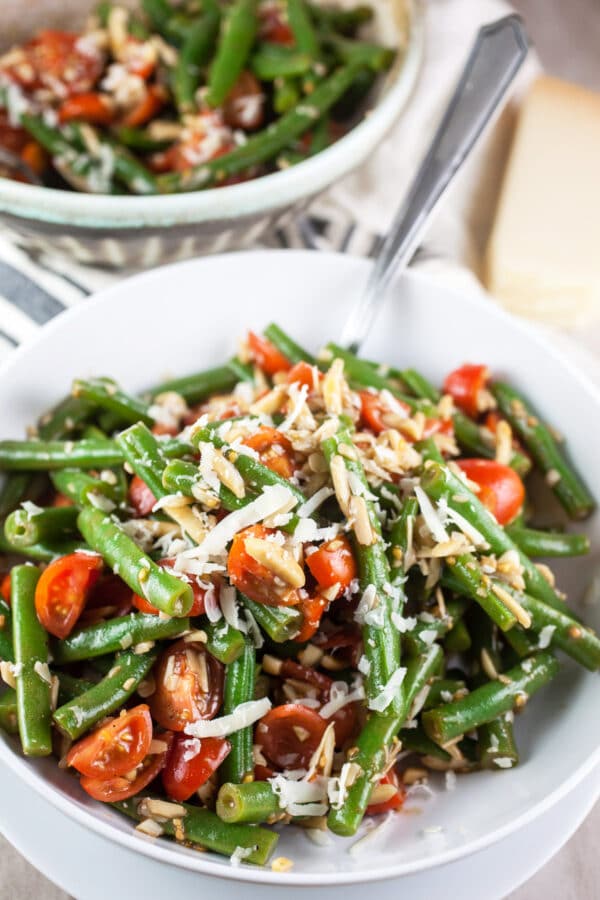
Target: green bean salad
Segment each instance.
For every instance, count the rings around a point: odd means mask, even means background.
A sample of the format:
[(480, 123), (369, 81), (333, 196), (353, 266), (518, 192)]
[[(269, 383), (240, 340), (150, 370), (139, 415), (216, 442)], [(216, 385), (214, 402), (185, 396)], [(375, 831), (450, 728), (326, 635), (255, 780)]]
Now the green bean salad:
[(0, 174), (14, 179), (94, 193), (162, 194), (229, 185), (292, 166), (324, 150), (355, 125), (368, 109), (375, 81), (392, 66), (397, 50), (365, 39), (362, 33), (374, 17), (372, 6), (313, 5), (305, 0), (143, 0), (138, 11), (102, 1), (83, 32), (78, 33), (45, 29), (0, 58)]
[[(485, 365), (465, 364), (448, 374), (440, 391), (414, 369), (397, 369), (362, 359), (330, 342), (315, 358), (273, 323), (261, 334), (249, 332), (235, 357), (220, 367), (174, 380), (136, 397), (108, 377), (79, 380), (26, 440), (0, 440), (3, 579), (0, 584), (0, 726), (30, 758), (54, 755), (92, 798), (122, 810), (142, 833), (225, 854), (235, 863), (266, 865), (278, 841), (277, 823), (352, 837), (365, 817), (400, 814), (409, 787), (443, 771), (449, 781), (477, 769), (508, 770), (519, 762), (513, 721), (558, 672), (561, 653), (593, 672), (600, 667), (600, 642), (568, 604), (544, 558), (584, 555), (590, 548), (585, 534), (535, 527), (536, 509), (525, 487), (535, 469), (571, 520), (592, 514), (595, 502), (566, 457), (562, 443), (514, 388), (493, 378)], [(294, 861), (276, 856), (271, 868), (285, 872)]]

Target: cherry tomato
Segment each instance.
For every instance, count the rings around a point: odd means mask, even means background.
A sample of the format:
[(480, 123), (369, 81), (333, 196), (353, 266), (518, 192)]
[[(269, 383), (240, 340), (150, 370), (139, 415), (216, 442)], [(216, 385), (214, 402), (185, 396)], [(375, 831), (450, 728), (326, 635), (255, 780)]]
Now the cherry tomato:
[(224, 667), (200, 643), (187, 643), (183, 639), (171, 646), (160, 655), (155, 671), (156, 689), (149, 702), (153, 718), (164, 728), (179, 732), (183, 731), (186, 725), (199, 719), (212, 719), (217, 713), (222, 703), (224, 679)]
[(246, 540), (250, 537), (265, 539), (274, 532), (262, 525), (253, 525), (237, 533), (234, 538), (228, 555), (228, 572), (231, 583), (254, 601), (268, 605), (297, 605), (300, 601), (298, 590), (283, 584), (270, 569), (255, 560), (246, 550)]
[[(379, 392), (365, 390), (359, 392), (361, 407), (361, 418), (364, 424), (376, 434), (383, 432), (391, 427), (385, 420), (385, 415), (397, 414), (397, 410), (392, 409)], [(410, 409), (408, 405), (399, 400), (396, 400), (400, 409), (408, 416), (410, 413)]]
[(102, 94), (95, 92), (89, 92), (70, 97), (63, 101), (58, 111), (58, 116), (61, 123), (72, 121), (79, 121), (102, 125), (107, 125), (111, 123), (114, 117), (113, 107), (109, 98)]
[(362, 653), (362, 638), (358, 626), (351, 624), (336, 626), (326, 632), (322, 631), (316, 634), (313, 641), (320, 649), (324, 650), (341, 662), (345, 663), (350, 668), (355, 668)]
[(130, 504), (133, 508), (139, 517), (144, 517), (149, 515), (157, 501), (153, 493), (143, 480), (135, 474), (130, 483), (128, 494)]
[(0, 595), (9, 605), (11, 600), (11, 578), (10, 574), (6, 574), (2, 579), (0, 586)]
[(324, 613), (330, 605), (330, 601), (321, 595), (317, 594), (313, 596), (308, 596), (300, 600), (300, 610), (303, 616), (302, 626), (293, 640), (301, 643), (310, 640), (318, 630), (322, 617)]
[(57, 559), (49, 564), (40, 577), (35, 590), (35, 605), (38, 619), (49, 633), (60, 639), (64, 639), (69, 635), (83, 611), (89, 591), (98, 578), (103, 567), (103, 560), (99, 555), (77, 552)]
[(122, 58), (120, 60), (125, 66), (128, 72), (141, 78), (147, 80), (154, 71), (156, 67), (157, 54), (153, 45), (149, 42), (143, 41), (129, 35)]
[(310, 393), (316, 390), (319, 382), (324, 376), (320, 373), (317, 367), (301, 360), (291, 368), (288, 373), (287, 380), (289, 384), (298, 383), (307, 387)]
[(262, 426), (259, 430), (244, 440), (244, 444), (257, 452), (261, 463), (282, 477), (288, 479), (292, 477), (294, 471), (293, 450), (290, 442), (279, 430), (266, 426)]
[(248, 331), (248, 345), (251, 358), (265, 374), (272, 376), (281, 371), (288, 372), (292, 367), (290, 362), (267, 338), (258, 335), (251, 331)]
[(162, 733), (156, 738), (165, 745), (165, 749), (160, 753), (148, 755), (136, 768), (136, 773), (134, 777), (128, 775), (103, 778), (91, 777), (83, 775), (80, 779), (80, 785), (93, 799), (108, 803), (122, 801), (138, 794), (156, 778), (164, 767), (173, 735), (169, 733)]
[[(193, 595), (193, 604), (188, 614), (191, 617), (202, 615), (206, 612), (205, 603), (205, 598), (207, 590), (199, 585), (196, 580), (192, 580), (191, 584)], [(159, 610), (153, 606), (143, 597), (139, 595), (133, 594), (132, 599), (133, 605), (140, 611), (147, 614), (159, 615)], [(161, 560), (157, 561), (157, 565), (166, 568), (171, 567), (175, 560), (171, 558), (166, 558)]]
[(489, 371), (486, 365), (465, 364), (449, 373), (444, 382), (444, 392), (451, 395), (456, 406), (472, 418), (477, 418), (480, 411), (479, 406), (480, 392), (484, 390), (489, 379)]
[(153, 119), (163, 107), (166, 97), (164, 89), (158, 85), (149, 85), (143, 97), (138, 104), (131, 108), (121, 120), (123, 126), (134, 128), (142, 126)]
[(406, 792), (403, 786), (399, 782), (398, 776), (394, 770), (391, 770), (378, 782), (383, 785), (393, 785), (396, 789), (396, 793), (387, 800), (383, 802), (369, 805), (366, 811), (366, 815), (378, 815), (392, 810), (396, 810), (402, 807), (406, 796)]
[(20, 155), (23, 149), (26, 145), (29, 139), (28, 133), (23, 128), (11, 124), (8, 113), (5, 109), (0, 109), (0, 145), (15, 154)]
[(244, 69), (240, 74), (235, 84), (229, 93), (223, 105), (223, 112), (225, 123), (234, 129), (242, 129), (246, 131), (251, 131), (260, 127), (264, 120), (264, 106), (265, 96), (259, 82), (252, 72)]
[(276, 771), (270, 767), (259, 764), (254, 765), (254, 781), (266, 781), (271, 778), (275, 776)]
[(52, 95), (62, 100), (73, 95), (91, 91), (103, 72), (104, 62), (101, 54), (94, 52), (87, 53), (83, 50), (79, 35), (73, 33), (50, 30), (42, 30), (15, 53), (11, 53), (9, 62), (3, 64), (0, 59), (0, 68), (6, 76), (17, 83), (26, 91), (34, 91), (42, 88), (51, 91)]
[(259, 8), (259, 33), (262, 40), (286, 46), (293, 46), (295, 42), (293, 33), (289, 25), (284, 19), (284, 14), (283, 10), (274, 5), (270, 4)]
[(56, 493), (52, 501), (52, 507), (65, 507), (74, 505), (73, 501), (65, 495), (61, 493)]
[(182, 734), (176, 734), (172, 744), (162, 774), (162, 781), (166, 794), (172, 799), (178, 802), (184, 802), (192, 796), (196, 790), (206, 783), (228, 755), (232, 747), (228, 740), (220, 738), (204, 738), (200, 741)]
[(87, 626), (109, 618), (121, 617), (129, 613), (132, 605), (131, 589), (120, 577), (112, 573), (107, 573), (102, 575), (91, 588), (86, 600), (85, 608), (78, 623)]
[(312, 553), (306, 555), (306, 565), (315, 579), (320, 589), (326, 589), (338, 584), (339, 588), (336, 596), (340, 596), (349, 586), (357, 574), (357, 569), (349, 540), (344, 536), (339, 536), (323, 544)]
[(279, 769), (287, 769), (306, 768), (322, 737), (328, 722), (319, 716), (317, 712), (299, 704), (290, 703), (272, 708), (259, 722), (256, 729), (255, 740), (270, 763)]
[(465, 459), (456, 461), (458, 465), (470, 481), (476, 483), (480, 489), (478, 496), (481, 501), (493, 514), (501, 525), (505, 525), (511, 522), (517, 515), (521, 509), (525, 498), (525, 489), (522, 481), (517, 473), (509, 467), (491, 460), (483, 459)]
[(151, 166), (155, 172), (167, 172), (172, 171), (185, 172), (196, 166), (229, 152), (235, 145), (232, 131), (225, 123), (220, 112), (216, 110), (201, 112), (188, 122), (182, 132), (179, 140), (164, 151), (153, 155), (151, 162)]
[(153, 731), (149, 707), (143, 703), (107, 721), (100, 727), (73, 745), (67, 755), (67, 764), (75, 768), (82, 774), (92, 778), (111, 778), (123, 775), (133, 770), (142, 762), (149, 752)]

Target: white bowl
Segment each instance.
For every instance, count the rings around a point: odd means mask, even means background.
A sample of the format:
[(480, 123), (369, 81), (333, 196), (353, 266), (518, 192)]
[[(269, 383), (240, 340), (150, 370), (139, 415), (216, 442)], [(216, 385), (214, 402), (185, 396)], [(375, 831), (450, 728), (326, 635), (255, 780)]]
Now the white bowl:
[[(83, 263), (114, 268), (146, 268), (170, 261), (252, 246), (268, 227), (302, 211), (312, 198), (370, 158), (407, 103), (416, 82), (422, 58), (424, 34), (421, 0), (373, 0), (376, 17), (370, 32), (385, 45), (401, 47), (397, 62), (381, 82), (372, 105), (364, 119), (331, 147), (294, 167), (239, 184), (202, 191), (160, 196), (102, 196), (28, 185), (0, 177), (0, 218), (18, 242), (34, 252), (58, 252)], [(75, 28), (73, 10), (65, 7), (64, 16), (56, 15), (61, 9), (53, 0), (36, 0), (35, 21), (45, 23), (52, 14), (55, 27)], [(95, 0), (84, 0), (79, 5), (79, 19), (95, 4)], [(4, 36), (0, 36), (0, 50), (11, 30), (5, 22)]]
[[(366, 261), (334, 255), (276, 251), (229, 255), (167, 267), (118, 284), (56, 318), (33, 342), (17, 350), (0, 371), (0, 390), (4, 399), (0, 415), (0, 437), (16, 437), (46, 408), (67, 392), (73, 375), (111, 374), (132, 390), (142, 389), (164, 376), (181, 374), (216, 364), (231, 355), (238, 335), (248, 327), (259, 329), (274, 319), (311, 350), (340, 334), (341, 325), (370, 267)], [(95, 832), (158, 860), (236, 881), (322, 887), (397, 877), (458, 859), (497, 841), (546, 812), (573, 789), (600, 759), (600, 718), (595, 715), (598, 679), (566, 661), (557, 680), (534, 698), (516, 724), (522, 764), (508, 772), (482, 772), (459, 777), (456, 791), (448, 792), (441, 786), (431, 801), (418, 797), (419, 815), (398, 814), (362, 856), (345, 852), (352, 842), (336, 838), (330, 848), (314, 847), (298, 829), (285, 829), (278, 851), (294, 860), (294, 869), (285, 875), (246, 866), (232, 868), (227, 860), (140, 836), (119, 814), (88, 799), (72, 776), (58, 769), (54, 760), (28, 761), (21, 757), (12, 739), (0, 740), (0, 760), (55, 805)], [(395, 286), (364, 350), (366, 356), (396, 365), (415, 366), (437, 383), (449, 369), (466, 360), (483, 361), (533, 398), (540, 413), (555, 423), (568, 438), (572, 454), (596, 496), (600, 497), (600, 471), (596, 465), (600, 395), (533, 331), (481, 297), (456, 294), (423, 277), (410, 273)], [(597, 565), (600, 545), (600, 516), (585, 523), (595, 549), (591, 555), (559, 570), (559, 584), (570, 591), (573, 603), (579, 601)], [(588, 608), (584, 616), (597, 625), (598, 608)]]

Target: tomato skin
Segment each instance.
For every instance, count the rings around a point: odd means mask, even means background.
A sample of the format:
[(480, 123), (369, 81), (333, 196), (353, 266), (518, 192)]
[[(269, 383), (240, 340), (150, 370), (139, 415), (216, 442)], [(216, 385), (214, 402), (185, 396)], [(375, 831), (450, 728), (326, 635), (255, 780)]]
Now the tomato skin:
[[(252, 72), (246, 69), (241, 72), (223, 105), (223, 113), (226, 124), (235, 129), (242, 129), (246, 131), (251, 131), (260, 127), (264, 120), (264, 103), (265, 97), (260, 83)], [(250, 107), (247, 101), (252, 98), (254, 101)]]
[[(262, 752), (269, 762), (279, 769), (306, 768), (322, 737), (328, 723), (313, 710), (299, 704), (290, 703), (272, 708), (259, 722), (256, 728), (255, 740), (262, 748)], [(296, 732), (295, 728), (303, 729), (307, 734), (303, 741)]]
[(290, 362), (268, 339), (249, 330), (247, 339), (251, 358), (265, 374), (272, 376), (281, 371), (286, 372), (293, 368)]
[(11, 599), (11, 578), (10, 574), (5, 574), (0, 583), (0, 596), (4, 599), (6, 603), (10, 605)]
[(59, 123), (64, 123), (72, 121), (79, 121), (102, 125), (107, 125), (111, 123), (114, 117), (112, 105), (107, 96), (94, 92), (89, 92), (82, 94), (78, 94), (63, 101), (58, 111)]
[(149, 515), (157, 501), (153, 493), (143, 480), (135, 474), (130, 483), (128, 494), (130, 504), (138, 517), (144, 517)]
[(376, 804), (370, 804), (367, 808), (366, 815), (377, 815), (382, 814), (391, 810), (397, 810), (402, 807), (406, 796), (406, 792), (403, 786), (399, 782), (398, 776), (394, 770), (390, 770), (379, 782), (381, 784), (390, 784), (397, 788), (397, 793), (384, 802)]
[(339, 536), (323, 544), (314, 552), (306, 555), (306, 565), (317, 582), (320, 589), (327, 589), (339, 583), (340, 588), (337, 594), (338, 598), (346, 590), (357, 575), (357, 568), (349, 541), (346, 536)]
[(319, 632), (313, 642), (321, 649), (326, 651), (340, 661), (345, 663), (347, 667), (355, 668), (362, 653), (362, 638), (358, 626), (351, 624), (337, 627), (329, 633)]
[(129, 613), (132, 605), (131, 590), (127, 584), (118, 576), (110, 572), (101, 575), (97, 581), (93, 584), (86, 599), (85, 607), (78, 624), (87, 626), (109, 618), (121, 617)]
[(525, 500), (525, 490), (522, 480), (516, 472), (509, 467), (491, 460), (483, 459), (464, 459), (457, 460), (457, 464), (469, 479), (479, 485), (480, 489), (478, 496), (481, 501), (493, 514), (500, 525), (505, 525), (511, 522), (519, 513)]
[(285, 46), (293, 46), (295, 42), (294, 36), (290, 26), (284, 19), (282, 11), (275, 7), (266, 7), (263, 9), (259, 9), (259, 22), (260, 20), (259, 32), (261, 39), (267, 42), (279, 44)]
[[(193, 594), (193, 604), (187, 616), (193, 617), (202, 615), (206, 612), (205, 603), (205, 598), (207, 590), (199, 585), (196, 580), (192, 580), (190, 584)], [(159, 610), (153, 606), (142, 596), (133, 593), (131, 599), (132, 605), (141, 612), (148, 614), (159, 615)], [(174, 562), (174, 558), (167, 558), (157, 561), (157, 565), (166, 568), (171, 567)]]
[(199, 113), (194, 117), (193, 122), (183, 130), (181, 138), (165, 150), (154, 154), (151, 159), (150, 165), (154, 172), (187, 172), (196, 164), (200, 164), (219, 157), (233, 149), (235, 145), (231, 130), (225, 124), (219, 111), (212, 110)]
[(307, 387), (310, 393), (316, 390), (319, 382), (323, 378), (323, 374), (318, 370), (317, 366), (308, 363), (304, 361), (300, 361), (291, 368), (288, 373), (287, 380), (289, 384), (298, 383)]
[(198, 753), (190, 758), (185, 758), (193, 753), (194, 739), (182, 734), (176, 734), (170, 749), (165, 766), (162, 772), (162, 780), (165, 791), (170, 798), (178, 802), (183, 802), (189, 799), (217, 770), (232, 749), (229, 740), (218, 738), (203, 738), (200, 742), (200, 748)]
[(80, 785), (94, 800), (109, 803), (125, 800), (138, 794), (157, 777), (165, 766), (173, 735), (167, 732), (158, 735), (158, 739), (167, 745), (165, 750), (160, 753), (146, 756), (139, 767), (139, 772), (134, 780), (130, 781), (124, 776), (117, 776), (110, 778), (104, 778), (91, 777), (83, 775), (80, 779)]
[(262, 426), (257, 432), (244, 439), (243, 444), (258, 452), (261, 463), (282, 477), (287, 479), (291, 478), (294, 472), (293, 450), (290, 441), (277, 429), (266, 426)]
[[(395, 412), (393, 409), (389, 409), (379, 392), (365, 390), (359, 392), (361, 407), (361, 418), (365, 426), (377, 434), (389, 429), (391, 426), (384, 421), (384, 416)], [(400, 408), (405, 412), (407, 416), (411, 413), (408, 405), (399, 400), (395, 400)]]
[[(199, 719), (213, 719), (222, 704), (224, 681), (224, 666), (205, 650), (203, 645), (180, 640), (164, 651), (159, 658), (155, 670), (156, 688), (154, 694), (148, 699), (153, 719), (166, 729), (182, 733), (188, 724)], [(202, 657), (198, 664), (205, 664), (208, 688), (207, 693), (203, 690), (200, 677), (190, 664), (190, 652)]]
[(5, 65), (0, 62), (0, 68), (7, 77), (14, 81), (27, 91), (33, 91), (43, 88), (50, 90), (54, 96), (64, 99), (75, 94), (91, 91), (102, 74), (104, 63), (101, 54), (86, 55), (77, 47), (80, 35), (72, 33), (48, 29), (41, 31), (21, 48), (22, 59)]
[(444, 392), (451, 395), (456, 406), (472, 418), (477, 418), (480, 412), (478, 403), (480, 392), (485, 388), (490, 376), (488, 367), (480, 364), (464, 364), (448, 374), (444, 382)]
[(69, 635), (83, 611), (88, 593), (99, 576), (104, 564), (100, 555), (78, 552), (53, 560), (42, 573), (35, 589), (35, 606), (39, 621), (49, 633), (61, 640)]
[(245, 549), (245, 542), (248, 537), (254, 537), (264, 539), (274, 532), (262, 525), (253, 525), (237, 533), (234, 538), (228, 555), (228, 572), (231, 583), (254, 601), (268, 605), (297, 605), (300, 601), (298, 590), (287, 587), (279, 587), (275, 582), (275, 576), (268, 568), (255, 560)]
[(155, 85), (148, 86), (145, 94), (138, 104), (131, 109), (120, 121), (123, 126), (135, 128), (143, 125), (152, 120), (162, 108), (165, 102), (165, 92), (160, 86)]
[(322, 616), (329, 606), (331, 601), (321, 595), (308, 596), (300, 601), (300, 607), (303, 617), (302, 626), (293, 640), (301, 643), (310, 640), (318, 630)]
[(124, 775), (140, 764), (148, 753), (152, 739), (153, 728), (149, 708), (146, 704), (141, 704), (107, 721), (102, 726), (75, 743), (70, 749), (66, 759), (68, 765), (76, 769), (82, 774), (92, 778), (111, 778)]

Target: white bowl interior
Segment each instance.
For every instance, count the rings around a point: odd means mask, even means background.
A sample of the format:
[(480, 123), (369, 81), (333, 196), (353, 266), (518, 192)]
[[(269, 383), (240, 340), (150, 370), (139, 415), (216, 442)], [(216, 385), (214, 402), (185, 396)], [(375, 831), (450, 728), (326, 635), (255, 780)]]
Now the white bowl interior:
[[(201, 369), (223, 361), (234, 352), (237, 337), (248, 327), (259, 329), (274, 319), (311, 350), (340, 334), (342, 322), (368, 271), (368, 262), (334, 255), (276, 251), (229, 255), (167, 267), (120, 283), (56, 319), (32, 342), (16, 352), (0, 372), (0, 437), (18, 437), (36, 416), (67, 392), (73, 376), (111, 374), (131, 390), (141, 389), (165, 377)], [(161, 860), (223, 877), (274, 884), (321, 885), (372, 880), (412, 872), (463, 856), (496, 840), (541, 814), (571, 789), (599, 760), (600, 720), (595, 714), (597, 679), (566, 662), (557, 681), (535, 698), (516, 723), (522, 762), (515, 770), (459, 776), (456, 791), (448, 792), (440, 781), (432, 798), (416, 795), (406, 804), (412, 813), (395, 815), (359, 856), (346, 852), (351, 842), (335, 840), (330, 848), (315, 847), (299, 830), (286, 829), (278, 851), (294, 860), (294, 871), (283, 876), (250, 867), (231, 868), (228, 861), (139, 836), (117, 813), (86, 798), (74, 778), (57, 768), (54, 761), (25, 761), (9, 738), (0, 740), (0, 759), (61, 809), (106, 836)], [(534, 399), (538, 410), (568, 436), (571, 453), (596, 496), (600, 497), (600, 471), (595, 462), (600, 398), (594, 389), (529, 329), (482, 297), (458, 295), (421, 276), (409, 274), (396, 284), (364, 350), (365, 356), (392, 364), (416, 366), (437, 383), (449, 369), (464, 361), (483, 361)], [(600, 549), (600, 521), (597, 515), (585, 525), (595, 548), (590, 557), (562, 567), (560, 582), (578, 603), (597, 566)], [(598, 608), (588, 607), (584, 616), (598, 625)]]

